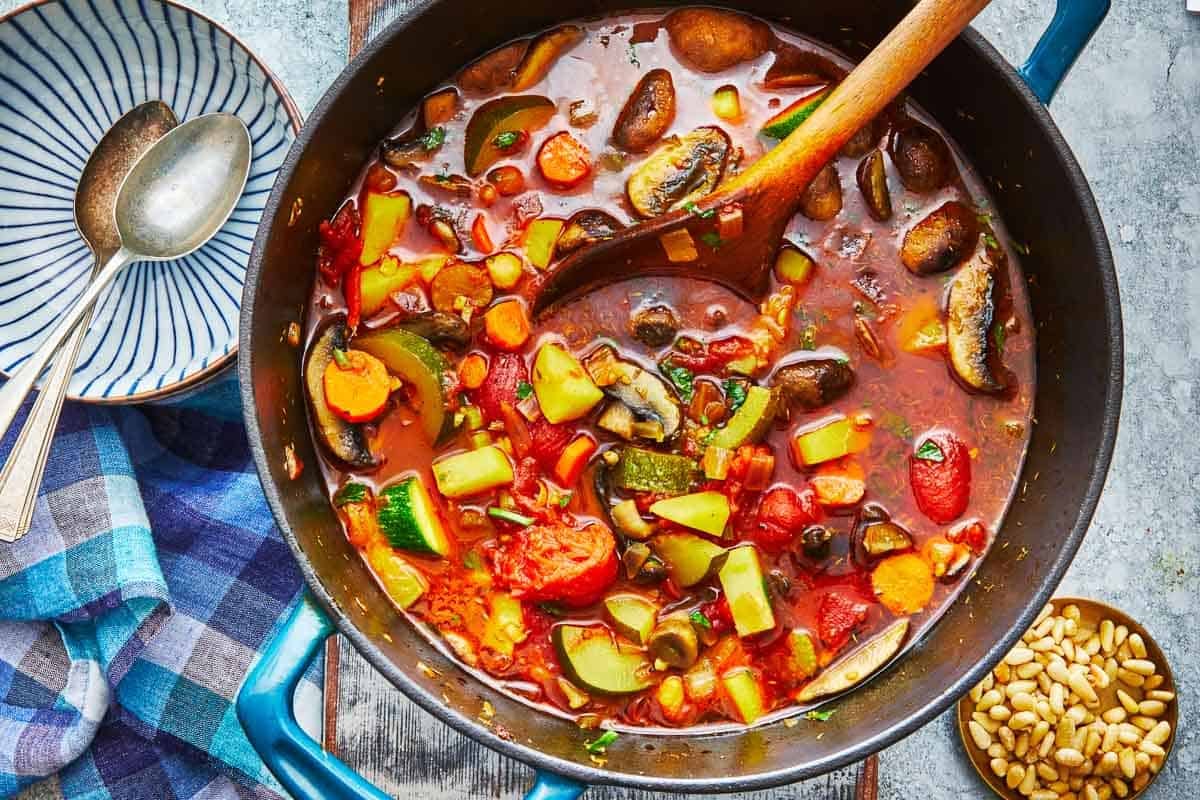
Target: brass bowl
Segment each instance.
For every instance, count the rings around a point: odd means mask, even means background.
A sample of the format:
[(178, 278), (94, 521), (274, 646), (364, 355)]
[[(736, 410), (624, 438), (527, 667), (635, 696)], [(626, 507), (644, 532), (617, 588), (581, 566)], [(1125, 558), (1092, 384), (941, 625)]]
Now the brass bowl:
[[(1074, 604), (1080, 609), (1080, 624), (1087, 628), (1097, 629), (1102, 619), (1110, 619), (1118, 626), (1125, 625), (1131, 633), (1138, 633), (1145, 643), (1148, 659), (1155, 663), (1164, 680), (1159, 689), (1176, 693), (1176, 699), (1169, 703), (1160, 719), (1167, 721), (1171, 726), (1171, 736), (1162, 746), (1165, 752), (1163, 765), (1170, 759), (1177, 732), (1178, 720), (1178, 694), (1170, 666), (1154, 638), (1143, 625), (1118, 609), (1099, 601), (1085, 598), (1063, 597), (1051, 600), (1057, 615), (1068, 605)], [(990, 767), (990, 756), (975, 745), (967, 728), (976, 704), (968, 696), (963, 696), (956, 705), (957, 726), (963, 746), (970, 762), (984, 783), (998, 796), (1007, 800), (1028, 800), (1015, 789), (1009, 789), (1003, 777), (997, 777)], [(1142, 691), (1131, 689), (1114, 680), (1107, 689), (1097, 691), (1104, 709), (1118, 703), (1115, 690), (1122, 687), (1137, 700), (1141, 699)], [(1131, 791), (1124, 800), (1135, 800), (1150, 788), (1163, 770), (1159, 770), (1140, 791)]]

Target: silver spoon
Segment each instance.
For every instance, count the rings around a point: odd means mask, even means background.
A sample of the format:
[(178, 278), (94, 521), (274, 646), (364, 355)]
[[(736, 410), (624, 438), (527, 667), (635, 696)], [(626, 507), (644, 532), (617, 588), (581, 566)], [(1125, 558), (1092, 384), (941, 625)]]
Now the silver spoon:
[[(158, 261), (178, 259), (202, 246), (224, 225), (243, 192), (250, 167), (251, 143), (248, 128), (234, 115), (218, 113), (198, 117), (171, 130), (137, 159), (117, 192), (114, 215), (118, 246), (71, 309), (64, 314), (50, 334), (0, 390), (0, 438), (9, 429), (33, 384), (98, 298), (124, 266), (134, 261)], [(39, 482), (23, 477), (22, 492), (7, 493), (0, 507), (0, 540), (12, 541), (27, 532)], [(14, 478), (19, 474), (15, 466), (11, 471)]]
[[(179, 123), (171, 108), (161, 101), (151, 101), (137, 106), (117, 120), (98, 142), (82, 171), (75, 191), (74, 216), (77, 228), (93, 255), (95, 275), (120, 247), (121, 242), (115, 220), (116, 198), (122, 182), (136, 161), (159, 139)], [(85, 313), (83, 321), (77, 325), (58, 354), (46, 378), (0, 473), (0, 540), (11, 541), (27, 532), (62, 406), (94, 308), (94, 303)]]

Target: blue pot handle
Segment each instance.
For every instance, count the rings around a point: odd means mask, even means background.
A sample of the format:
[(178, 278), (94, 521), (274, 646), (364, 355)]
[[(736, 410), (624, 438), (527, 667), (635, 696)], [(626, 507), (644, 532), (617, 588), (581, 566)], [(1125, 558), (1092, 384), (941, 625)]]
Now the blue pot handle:
[(1043, 104), (1049, 104), (1058, 87), (1109, 11), (1111, 0), (1058, 0), (1055, 15), (1037, 43), (1028, 59), (1018, 72)]
[[(390, 800), (386, 795), (335, 757), (324, 751), (320, 745), (301, 730), (294, 717), (292, 700), (296, 686), (321, 646), (336, 630), (327, 615), (307, 593), (251, 672), (236, 699), (237, 715), (249, 740), (270, 770), (291, 795), (299, 800)], [(585, 785), (545, 772), (540, 772), (525, 800), (574, 800), (584, 792)]]

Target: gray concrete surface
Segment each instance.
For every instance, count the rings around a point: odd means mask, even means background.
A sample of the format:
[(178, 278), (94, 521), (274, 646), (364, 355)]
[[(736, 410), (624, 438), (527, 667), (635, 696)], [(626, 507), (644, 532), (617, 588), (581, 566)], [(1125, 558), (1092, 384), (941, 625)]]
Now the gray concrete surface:
[[(1125, 402), (1116, 456), (1095, 523), (1062, 587), (1063, 593), (1093, 596), (1123, 608), (1153, 630), (1171, 661), (1181, 688), (1180, 736), (1167, 770), (1146, 797), (1157, 800), (1200, 797), (1200, 735), (1193, 726), (1200, 689), (1200, 625), (1196, 624), (1200, 589), (1200, 459), (1196, 452), (1200, 419), (1200, 143), (1200, 17), (1187, 15), (1183, 0), (1118, 3), (1054, 101), (1052, 112), (1094, 188), (1115, 253), (1123, 298), (1127, 354)], [(344, 63), (347, 43), (346, 10), (342, 0), (287, 0), (265, 3), (248, 0), (190, 0), (192, 4), (235, 31), (280, 75), (303, 111), (309, 109)], [(949, 714), (882, 754), (880, 796), (889, 800), (939, 800), (987, 796), (959, 749)], [(1011, 61), (1021, 62), (1052, 12), (1051, 0), (997, 0), (976, 25)], [(22, 1), (0, 0), (0, 14)]]

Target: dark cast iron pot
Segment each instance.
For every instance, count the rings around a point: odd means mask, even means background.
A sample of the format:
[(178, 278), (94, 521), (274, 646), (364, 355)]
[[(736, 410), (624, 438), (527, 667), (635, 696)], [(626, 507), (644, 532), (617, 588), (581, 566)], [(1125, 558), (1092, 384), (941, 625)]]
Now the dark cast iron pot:
[[(803, 726), (789, 729), (780, 723), (708, 737), (624, 734), (610, 749), (606, 768), (592, 765), (582, 745), (589, 734), (567, 721), (539, 713), (471, 678), (414, 631), (383, 594), (346, 541), (320, 479), (308, 429), (297, 354), (280, 335), (305, 307), (312, 283), (317, 221), (330, 216), (374, 146), (420, 97), (463, 64), (504, 41), (568, 19), (598, 15), (628, 7), (619, 0), (434, 0), (397, 20), (346, 68), (323, 97), (290, 151), (263, 217), (246, 279), (241, 324), (240, 373), (246, 423), (266, 496), (311, 590), (242, 689), (237, 708), (248, 735), (279, 780), (297, 797), (328, 800), (385, 796), (300, 733), (290, 712), (291, 689), (323, 640), (338, 631), (408, 697), (453, 728), (540, 771), (530, 798), (575, 798), (587, 784), (604, 783), (677, 792), (727, 792), (768, 787), (813, 777), (863, 758), (903, 738), (945, 710), (1003, 656), (1050, 597), (1085, 534), (1100, 494), (1115, 440), (1121, 395), (1123, 350), (1118, 290), (1111, 255), (1096, 205), (1077, 164), (1044, 106), (1108, 9), (1108, 0), (1060, 0), (1057, 15), (1025, 66), (1017, 71), (972, 30), (950, 45), (911, 88), (912, 95), (946, 127), (990, 185), (1002, 219), (1031, 252), (1025, 259), (1038, 331), (1037, 423), (1024, 472), (1030, 483), (1010, 511), (999, 537), (1009, 546), (993, 548), (978, 572), (978, 589), (951, 607), (928, 635), (897, 663), (836, 704), (837, 714), (822, 725), (819, 739)], [(907, 11), (905, 0), (845, 0), (811, 3), (745, 0), (738, 7), (797, 29), (861, 58)], [(285, 475), (283, 451), (289, 443), (310, 467), (294, 482)], [(505, 738), (477, 720), (484, 699), (513, 735)], [(415, 668), (420, 660), (441, 675)]]

